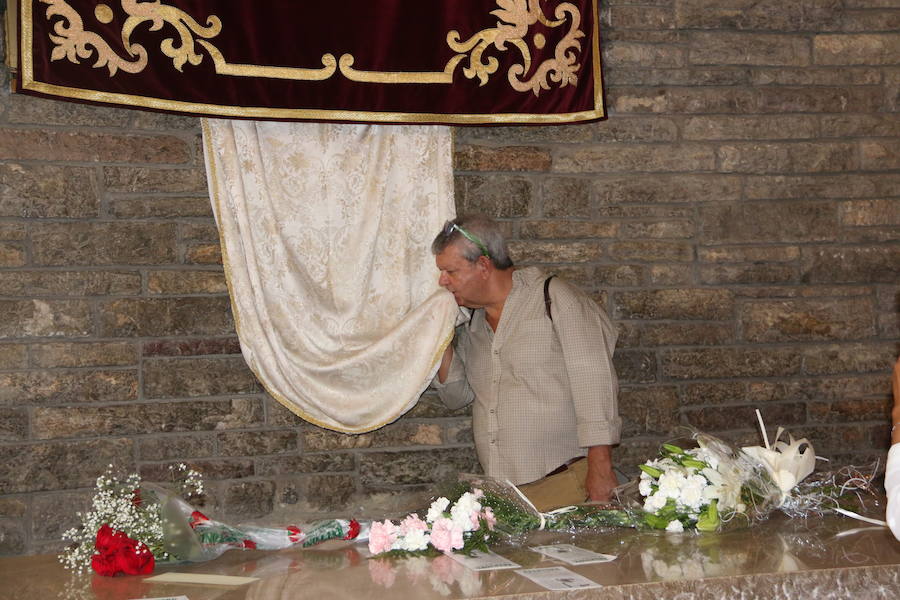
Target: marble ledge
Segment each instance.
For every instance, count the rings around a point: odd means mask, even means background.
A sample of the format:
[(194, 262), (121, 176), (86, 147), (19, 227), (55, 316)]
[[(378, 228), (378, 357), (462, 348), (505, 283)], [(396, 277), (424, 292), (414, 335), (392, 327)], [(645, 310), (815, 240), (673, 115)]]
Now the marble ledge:
[(521, 539), (497, 546), (495, 551), (525, 568), (567, 566), (530, 550), (530, 546), (567, 542), (594, 551), (618, 556), (613, 562), (566, 567), (601, 585), (597, 588), (550, 592), (511, 570), (475, 572), (446, 557), (368, 558), (364, 545), (332, 542), (309, 549), (291, 549), (278, 552), (230, 551), (212, 562), (157, 568), (157, 574), (170, 571), (254, 577), (258, 581), (238, 587), (148, 583), (141, 577), (72, 576), (51, 556), (0, 558), (0, 599), (123, 600), (185, 596), (190, 600), (264, 600), (364, 598), (424, 600), (471, 598), (517, 600), (578, 600), (598, 598), (613, 600), (780, 600), (814, 598), (819, 600), (900, 598), (900, 544), (886, 528), (870, 526), (844, 517), (789, 519), (779, 514), (758, 526), (721, 534), (688, 534), (645, 533), (624, 529), (577, 533), (534, 532)]

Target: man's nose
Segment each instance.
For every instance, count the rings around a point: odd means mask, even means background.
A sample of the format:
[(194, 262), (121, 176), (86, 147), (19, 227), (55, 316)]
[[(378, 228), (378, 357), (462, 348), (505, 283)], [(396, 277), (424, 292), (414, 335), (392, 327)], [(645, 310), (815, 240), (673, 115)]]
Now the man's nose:
[(445, 272), (441, 271), (440, 273), (438, 282), (440, 286), (442, 286), (446, 287), (449, 283), (449, 278)]

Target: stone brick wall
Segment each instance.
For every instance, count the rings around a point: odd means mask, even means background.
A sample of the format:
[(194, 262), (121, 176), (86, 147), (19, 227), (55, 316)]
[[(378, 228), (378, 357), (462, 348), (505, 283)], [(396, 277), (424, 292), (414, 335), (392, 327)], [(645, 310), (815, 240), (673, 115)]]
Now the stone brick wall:
[[(632, 467), (684, 423), (755, 444), (753, 407), (761, 408), (768, 422), (811, 438), (819, 453), (847, 463), (881, 456), (888, 442), (889, 371), (900, 341), (900, 118), (900, 2), (893, 0), (714, 1), (709, 0), (604, 1), (605, 73), (610, 120), (580, 126), (458, 129), (455, 162), (459, 210), (488, 212), (507, 222), (518, 262), (545, 264), (590, 291), (612, 316), (621, 332), (617, 356), (625, 432), (615, 460)], [(210, 484), (206, 505), (217, 515), (234, 520), (299, 515), (385, 513), (450, 472), (475, 468), (468, 412), (448, 413), (430, 393), (399, 422), (367, 435), (345, 436), (305, 424), (264, 394), (239, 356), (205, 185), (196, 119), (43, 100), (8, 93), (8, 71), (0, 72), (0, 555), (55, 551), (61, 533), (87, 504), (94, 478), (109, 463), (163, 481), (170, 463), (184, 461), (203, 469)]]

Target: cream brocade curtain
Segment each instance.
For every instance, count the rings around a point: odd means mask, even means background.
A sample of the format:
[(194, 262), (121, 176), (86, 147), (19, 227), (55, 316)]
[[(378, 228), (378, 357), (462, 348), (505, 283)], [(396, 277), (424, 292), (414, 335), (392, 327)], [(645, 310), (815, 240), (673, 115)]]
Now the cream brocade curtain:
[(440, 126), (394, 126), (268, 122), (204, 119), (203, 132), (207, 173), (237, 329), (245, 360), (270, 394), (295, 413), (314, 424), (347, 433), (362, 433), (391, 422), (413, 406), (432, 378), (451, 335), (458, 309), (451, 295), (439, 287), (429, 242), (454, 213), (450, 130)]

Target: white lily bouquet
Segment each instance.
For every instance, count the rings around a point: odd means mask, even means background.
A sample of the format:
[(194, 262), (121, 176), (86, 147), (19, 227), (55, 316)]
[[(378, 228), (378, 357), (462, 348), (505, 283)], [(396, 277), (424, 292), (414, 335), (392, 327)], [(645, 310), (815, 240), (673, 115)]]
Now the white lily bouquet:
[(779, 441), (784, 429), (778, 428), (774, 443), (770, 444), (760, 417), (760, 424), (765, 446), (734, 448), (717, 438), (698, 432), (693, 435), (698, 447), (687, 449), (671, 444), (663, 444), (658, 457), (639, 466), (641, 473), (637, 484), (638, 498), (634, 493), (633, 482), (619, 489), (619, 497), (630, 509), (635, 525), (676, 532), (694, 529), (707, 532), (720, 531), (727, 527), (744, 526), (760, 520), (777, 508), (792, 517), (833, 512), (858, 516), (847, 509), (861, 504), (862, 493), (871, 492), (871, 483), (877, 468), (865, 475), (853, 466), (809, 476), (814, 473), (816, 457), (811, 443), (805, 438)]
[(677, 532), (693, 528), (702, 531), (718, 531), (724, 519), (728, 521), (746, 514), (749, 503), (759, 504), (768, 501), (774, 494), (764, 480), (757, 475), (757, 467), (740, 455), (732, 455), (720, 441), (705, 435), (697, 435), (698, 448), (686, 449), (670, 444), (663, 444), (660, 457), (639, 466), (641, 470), (638, 488), (643, 499), (643, 514), (637, 517), (651, 528)]

